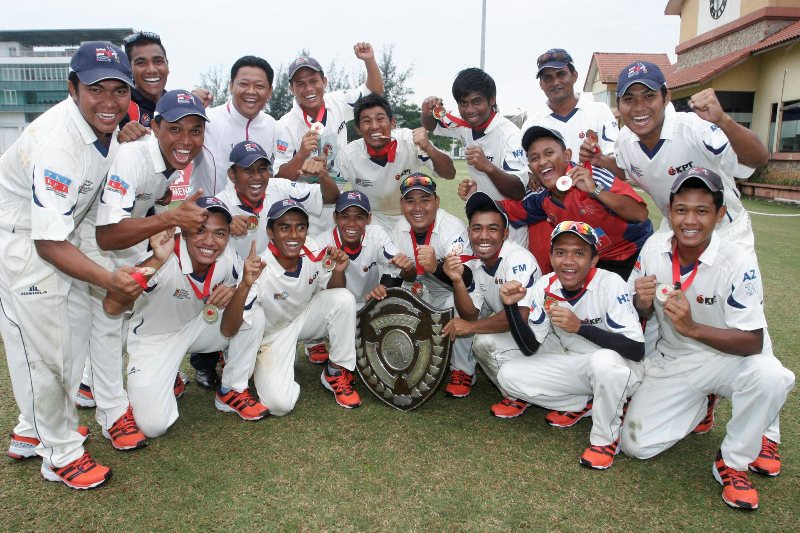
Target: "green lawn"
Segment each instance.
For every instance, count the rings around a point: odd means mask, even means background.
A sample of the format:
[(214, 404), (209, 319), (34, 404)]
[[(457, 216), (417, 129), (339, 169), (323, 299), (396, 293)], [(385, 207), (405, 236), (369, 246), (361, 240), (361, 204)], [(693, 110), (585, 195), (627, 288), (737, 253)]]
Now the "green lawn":
[[(761, 497), (761, 509), (750, 514), (729, 509), (720, 499), (720, 488), (711, 476), (711, 464), (730, 415), (730, 403), (724, 400), (718, 409), (718, 425), (709, 435), (689, 437), (660, 457), (644, 462), (619, 455), (610, 471), (596, 472), (579, 467), (578, 458), (588, 442), (590, 420), (564, 431), (545, 426), (543, 410), (532, 408), (519, 419), (504, 421), (490, 417), (488, 409), (500, 396), (482, 375), (470, 397), (457, 401), (440, 395), (416, 411), (406, 414), (388, 408), (361, 387), (363, 407), (350, 411), (336, 407), (331, 395), (319, 384), (319, 369), (300, 359), (295, 369), (303, 392), (294, 414), (250, 424), (213, 409), (213, 394), (191, 385), (179, 403), (182, 417), (166, 435), (151, 442), (147, 448), (128, 453), (114, 451), (94, 423), (92, 411), (83, 411), (83, 421), (93, 427), (86, 447), (99, 461), (114, 467), (114, 478), (105, 488), (81, 493), (40, 479), (38, 459), (22, 463), (0, 459), (0, 531), (118, 530), (143, 531), (184, 530), (570, 530), (748, 530), (797, 531), (800, 502), (800, 447), (798, 443), (800, 404), (797, 393), (790, 395), (782, 417), (784, 467), (782, 475), (774, 480), (753, 476)], [(797, 324), (800, 218), (753, 216), (757, 247), (765, 284), (767, 313), (777, 357), (800, 375), (800, 343)], [(0, 426), (10, 433), (17, 415), (5, 364), (0, 372), (4, 402), (0, 406)], [(463, 217), (463, 204), (454, 196), (455, 182), (441, 185), (444, 206)], [(749, 210), (778, 213), (800, 213), (794, 208), (760, 202), (745, 202)]]

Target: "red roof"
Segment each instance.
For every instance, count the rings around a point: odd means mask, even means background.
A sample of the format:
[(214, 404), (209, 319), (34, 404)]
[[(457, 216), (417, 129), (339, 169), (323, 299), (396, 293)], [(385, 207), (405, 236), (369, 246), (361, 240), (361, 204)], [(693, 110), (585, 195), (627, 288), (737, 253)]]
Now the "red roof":
[(672, 69), (672, 66), (666, 53), (618, 53), (594, 52), (592, 58), (592, 64), (596, 64), (601, 83), (617, 83), (620, 72), (623, 68), (637, 61), (643, 60), (656, 64), (667, 77)]

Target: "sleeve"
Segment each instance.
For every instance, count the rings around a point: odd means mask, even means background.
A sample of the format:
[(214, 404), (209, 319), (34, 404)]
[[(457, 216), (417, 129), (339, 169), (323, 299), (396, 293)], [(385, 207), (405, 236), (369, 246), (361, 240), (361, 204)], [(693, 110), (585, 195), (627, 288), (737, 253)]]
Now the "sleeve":
[(227, 269), (224, 281), (223, 282), (225, 285), (230, 287), (237, 286), (239, 282), (241, 273), (243, 272), (243, 260), (236, 251), (234, 251), (232, 247), (227, 247), (225, 254), (228, 259), (227, 266), (226, 264)]
[(626, 179), (635, 183), (638, 183), (637, 176), (633, 173), (632, 173), (625, 154), (623, 147), (627, 142), (623, 138), (625, 131), (623, 130), (614, 145), (614, 158), (618, 167), (625, 173)]
[(65, 241), (76, 227), (73, 217), (84, 177), (84, 170), (78, 159), (78, 154), (70, 154), (62, 147), (47, 147), (37, 153), (33, 166), (33, 176), (31, 210), (31, 239), (37, 240)]
[(609, 192), (629, 197), (639, 203), (646, 205), (646, 203), (643, 199), (633, 188), (630, 184), (617, 178), (610, 172), (605, 169), (598, 167), (593, 167), (593, 178), (596, 184), (602, 185)]
[(601, 291), (606, 302), (605, 330), (620, 334), (636, 342), (644, 342), (642, 327), (638, 314), (633, 306), (628, 284), (619, 276), (613, 273), (603, 280)]
[(448, 224), (448, 231), (439, 241), (439, 249), (436, 250), (437, 260), (441, 260), (448, 254), (455, 249), (461, 248), (460, 254), (467, 254), (471, 253), (471, 249), (466, 230), (463, 226), (460, 227), (455, 224)]
[[(470, 298), (475, 308), (480, 311), (485, 300), (485, 296), (483, 291), (480, 287), (481, 285), (480, 278), (484, 277), (480, 272), (481, 264), (480, 260), (472, 260), (465, 263), (465, 273), (467, 268), (473, 273), (471, 282), (467, 287)], [(495, 290), (499, 290), (499, 286), (494, 286), (493, 283), (491, 289)]]
[(701, 150), (708, 162), (708, 168), (718, 168), (724, 173), (730, 176), (742, 179), (749, 177), (754, 172), (753, 168), (739, 164), (737, 155), (731, 146), (727, 137), (719, 127), (714, 124), (704, 120), (691, 113), (693, 118), (692, 129)]
[(434, 129), (433, 134), (461, 140), (465, 142), (465, 132), (466, 128), (459, 126), (454, 123), (448, 121), (445, 123), (436, 119), (436, 125)]
[(270, 184), (274, 180), (282, 195), (303, 204), (303, 207), (307, 210), (310, 215), (318, 216), (322, 214), (323, 208), (323, 200), (320, 185), (294, 181), (280, 178), (270, 178)]
[(602, 104), (598, 104), (598, 134), (600, 147), (603, 154), (613, 156), (615, 147), (615, 142), (619, 133), (618, 124), (609, 106)]
[(725, 299), (724, 306), (724, 317), (726, 326), (732, 329), (737, 329), (745, 331), (751, 331), (766, 328), (767, 324), (763, 309), (763, 288), (759, 268), (755, 261), (742, 260), (730, 266), (726, 284), (730, 289), (721, 295)]
[(505, 172), (516, 175), (525, 188), (529, 180), (528, 175), (528, 166), (524, 151), (521, 144), (521, 132), (513, 124), (509, 124), (506, 133), (503, 152), (503, 157), (501, 169)]
[(525, 289), (530, 289), (541, 276), (541, 272), (535, 259), (530, 253), (525, 250), (518, 250), (508, 256), (508, 263), (506, 267), (506, 281), (519, 281)]
[(253, 313), (263, 312), (262, 307), (260, 303), (262, 299), (261, 295), (262, 291), (261, 286), (262, 288), (261, 277), (251, 288), (246, 298), (243, 310), (243, 323), (241, 327), (243, 329), (247, 329), (253, 325)]
[(548, 218), (544, 208), (544, 201), (546, 197), (544, 192), (529, 193), (523, 200), (516, 200), (506, 199), (501, 201), (502, 206), (506, 211), (511, 225), (516, 228), (523, 227)]
[(127, 157), (132, 152), (126, 151), (122, 157), (118, 156), (112, 164), (107, 175), (105, 184), (101, 191), (98, 209), (97, 226), (114, 224), (131, 217), (135, 202), (137, 193), (142, 186), (139, 176), (138, 162), (134, 161), (135, 157)]
[(382, 227), (375, 225), (373, 229), (375, 236), (375, 240), (380, 249), (378, 259), (378, 263), (388, 264), (388, 261), (396, 255), (399, 251), (394, 242), (387, 232)]
[(359, 142), (358, 139), (348, 144), (344, 149), (340, 151), (336, 160), (336, 163), (340, 176), (348, 182), (349, 182), (351, 187), (355, 187), (357, 177), (351, 161), (353, 149), (352, 145)]
[(530, 310), (528, 320), (528, 325), (535, 335), (539, 343), (542, 343), (549, 333), (551, 329), (549, 316), (545, 313), (544, 305), (544, 289), (548, 281), (548, 277), (546, 276), (541, 278), (530, 287), (523, 298), (518, 304), (519, 307), (528, 306)]
[(353, 112), (355, 103), (360, 99), (372, 93), (370, 90), (364, 83), (354, 88), (349, 89), (346, 91), (338, 91), (333, 93), (338, 100), (345, 104), (343, 107), (344, 111), (343, 115), (343, 119), (345, 122), (353, 120), (354, 116)]
[(294, 156), (297, 150), (298, 142), (294, 137), (293, 132), (289, 130), (287, 117), (278, 121), (275, 128), (274, 165), (273, 175), (277, 174), (281, 166), (291, 160)]

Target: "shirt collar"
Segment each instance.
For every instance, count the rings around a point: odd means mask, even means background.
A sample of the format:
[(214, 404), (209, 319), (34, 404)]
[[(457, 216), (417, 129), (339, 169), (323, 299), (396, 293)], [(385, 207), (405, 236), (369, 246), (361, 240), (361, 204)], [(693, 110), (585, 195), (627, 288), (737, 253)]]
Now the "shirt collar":
[[(75, 124), (79, 131), (82, 139), (85, 144), (92, 144), (99, 140), (87, 121), (82, 115), (78, 106), (71, 97), (67, 97), (67, 103), (69, 116)], [(116, 135), (112, 133), (112, 137), (116, 138)]]
[(147, 140), (148, 146), (148, 153), (150, 157), (154, 173), (164, 173), (167, 169), (163, 156), (161, 152), (157, 137), (151, 134), (149, 139)]
[[(718, 255), (719, 251), (720, 241), (716, 231), (713, 231), (709, 244), (699, 258), (700, 262), (707, 265), (712, 266)], [(660, 253), (670, 255), (673, 250), (673, 245), (672, 240), (674, 236), (674, 229), (673, 231), (665, 232), (665, 236), (660, 246)]]
[(181, 262), (181, 267), (183, 275), (188, 275), (193, 273), (192, 261), (186, 244), (186, 239), (181, 236), (179, 238), (179, 245)]
[(228, 112), (232, 120), (237, 124), (244, 126), (259, 120), (260, 116), (264, 114), (263, 112), (259, 112), (252, 120), (247, 118), (238, 111), (233, 104), (232, 100), (229, 100), (225, 105)]

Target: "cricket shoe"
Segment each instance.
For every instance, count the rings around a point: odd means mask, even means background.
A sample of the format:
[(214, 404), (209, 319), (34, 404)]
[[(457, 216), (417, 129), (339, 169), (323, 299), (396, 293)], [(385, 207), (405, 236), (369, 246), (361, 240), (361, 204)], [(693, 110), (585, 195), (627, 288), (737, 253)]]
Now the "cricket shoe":
[(63, 467), (56, 467), (49, 464), (49, 461), (43, 460), (41, 468), (41, 473), (45, 480), (52, 481), (61, 482), (74, 489), (89, 489), (94, 488), (104, 483), (112, 477), (111, 468), (98, 464), (86, 451), (81, 457)]
[(757, 458), (749, 465), (749, 469), (754, 472), (761, 475), (771, 477), (775, 477), (779, 475), (781, 470), (781, 458), (778, 452), (778, 443), (769, 439), (765, 436), (762, 436), (762, 443), (761, 450)]
[(619, 439), (608, 445), (590, 445), (583, 453), (580, 458), (580, 464), (586, 467), (599, 470), (608, 469), (613, 463), (615, 455), (619, 453), (619, 447), (618, 449)]
[(445, 390), (446, 395), (456, 398), (462, 398), (467, 396), (470, 394), (472, 386), (476, 383), (477, 375), (470, 375), (463, 371), (454, 368), (451, 372), (448, 384), (446, 385)]
[(361, 403), (360, 397), (354, 389), (354, 376), (352, 372), (344, 368), (340, 368), (337, 373), (333, 375), (329, 375), (327, 365), (321, 374), (321, 384), (328, 390), (334, 393), (337, 404), (348, 409), (358, 407)]
[(692, 434), (705, 434), (709, 432), (713, 429), (715, 421), (715, 409), (719, 401), (719, 396), (715, 394), (709, 394), (707, 397), (707, 412), (705, 418), (692, 430)]
[(308, 359), (312, 364), (318, 364), (318, 365), (327, 363), (329, 359), (329, 352), (324, 342), (313, 345), (305, 345), (305, 352)]
[[(34, 437), (25, 437), (12, 433), (9, 448), (7, 452), (7, 456), (16, 460), (22, 460), (36, 457), (35, 449), (39, 445), (40, 441)], [(87, 437), (89, 433), (89, 426), (80, 426), (76, 429), (83, 437)]]
[(550, 425), (554, 427), (567, 428), (574, 426), (583, 418), (591, 415), (593, 403), (593, 399), (590, 399), (586, 405), (582, 410), (573, 412), (567, 411), (552, 411), (545, 416), (545, 421)]
[(238, 392), (232, 389), (224, 394), (218, 388), (215, 398), (215, 406), (219, 411), (236, 413), (243, 419), (249, 421), (257, 421), (269, 415), (269, 411), (267, 407), (256, 400), (246, 388), (243, 392)]
[(526, 401), (515, 399), (503, 398), (501, 401), (491, 406), (490, 411), (493, 416), (500, 418), (514, 418), (522, 415), (530, 404)]
[(136, 423), (130, 405), (125, 413), (107, 430), (103, 428), (102, 433), (104, 437), (110, 440), (114, 448), (121, 451), (127, 451), (143, 447), (147, 445), (147, 438), (139, 428)]
[(754, 510), (758, 508), (758, 494), (756, 490), (750, 482), (746, 471), (739, 471), (727, 466), (721, 455), (721, 451), (718, 451), (715, 463), (712, 466), (712, 472), (716, 480), (723, 486), (722, 497), (726, 504), (734, 508), (748, 510)]
[(178, 371), (174, 384), (174, 395), (177, 400), (184, 394), (189, 381), (188, 377), (183, 371)]
[(93, 393), (90, 387), (84, 383), (80, 383), (79, 388), (76, 394), (75, 399), (75, 403), (77, 407), (82, 408), (92, 408), (96, 407), (96, 402), (94, 398)]

